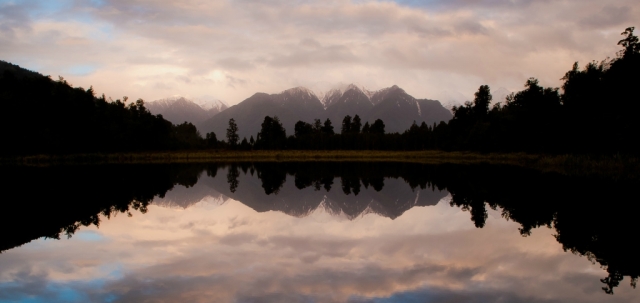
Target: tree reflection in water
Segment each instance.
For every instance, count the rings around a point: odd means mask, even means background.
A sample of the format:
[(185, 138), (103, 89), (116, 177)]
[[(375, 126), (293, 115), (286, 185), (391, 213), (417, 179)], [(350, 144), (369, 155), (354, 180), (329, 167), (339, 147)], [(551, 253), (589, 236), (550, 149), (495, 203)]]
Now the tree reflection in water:
[[(102, 216), (108, 218), (118, 213), (145, 212), (155, 197), (162, 197), (176, 185), (190, 187), (196, 184), (204, 171), (209, 178), (225, 178), (217, 175), (219, 169), (226, 169), (227, 190), (220, 188), (220, 192), (258, 211), (277, 210), (298, 216), (305, 215), (329, 199), (333, 209), (354, 218), (368, 209), (393, 219), (412, 207), (421, 205), (417, 198), (411, 203), (397, 203), (404, 191), (390, 188), (384, 192), (385, 180), (394, 179), (403, 180), (413, 191), (420, 190), (444, 191), (451, 194), (450, 204), (470, 212), (473, 223), (479, 228), (485, 227), (487, 217), (487, 208), (500, 209), (504, 218), (520, 224), (519, 232), (524, 236), (529, 236), (534, 228), (546, 226), (555, 230), (555, 237), (565, 250), (588, 258), (606, 268), (608, 276), (601, 280), (604, 284), (603, 291), (611, 293), (627, 275), (634, 288), (640, 272), (640, 265), (634, 249), (634, 235), (639, 207), (634, 194), (638, 186), (638, 181), (576, 178), (512, 167), (484, 165), (427, 165), (411, 163), (357, 163), (335, 162), (313, 163), (265, 163), (95, 166), (4, 167), (2, 171), (2, 189), (7, 197), (18, 197), (13, 201), (5, 201), (6, 210), (0, 214), (0, 225), (6, 232), (0, 241), (0, 252), (16, 247), (41, 237), (59, 238), (63, 234), (70, 237), (82, 226), (100, 225)], [(288, 176), (292, 176), (296, 191), (311, 187), (318, 195), (302, 198), (281, 193)], [(255, 176), (261, 181), (261, 192), (253, 191), (238, 181), (243, 176)], [(379, 193), (377, 204), (373, 207), (365, 191), (370, 188)], [(337, 180), (341, 190), (331, 190)], [(279, 197), (267, 203), (260, 202), (270, 197)]]

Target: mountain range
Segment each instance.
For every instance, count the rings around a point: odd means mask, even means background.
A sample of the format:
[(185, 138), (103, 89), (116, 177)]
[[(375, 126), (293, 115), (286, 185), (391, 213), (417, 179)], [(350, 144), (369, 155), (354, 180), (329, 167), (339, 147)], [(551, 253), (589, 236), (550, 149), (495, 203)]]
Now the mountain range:
[(245, 100), (201, 122), (196, 124), (201, 133), (215, 132), (219, 139), (223, 139), (230, 119), (233, 118), (238, 126), (238, 133), (240, 137), (254, 136), (260, 131), (261, 125), (265, 116), (278, 116), (289, 136), (294, 133), (294, 126), (297, 121), (312, 123), (315, 119), (331, 119), (336, 134), (340, 132), (342, 120), (347, 115), (354, 116), (359, 115), (363, 124), (367, 122), (372, 123), (377, 119), (383, 120), (386, 126), (386, 133), (402, 132), (409, 128), (414, 121), (419, 124), (424, 122), (430, 125), (452, 119), (452, 113), (439, 102), (434, 100), (414, 98), (396, 85), (376, 91), (370, 91), (352, 84), (345, 87), (331, 90), (324, 94), (321, 99), (312, 91), (303, 87), (292, 88), (276, 94), (257, 93)]

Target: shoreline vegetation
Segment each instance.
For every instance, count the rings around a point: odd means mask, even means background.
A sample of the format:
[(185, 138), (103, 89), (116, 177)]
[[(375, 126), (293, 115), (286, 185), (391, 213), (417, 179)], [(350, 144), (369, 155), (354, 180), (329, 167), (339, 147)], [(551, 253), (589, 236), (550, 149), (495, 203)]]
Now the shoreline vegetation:
[(514, 153), (486, 153), (430, 150), (422, 151), (373, 151), (351, 150), (269, 150), (240, 151), (236, 150), (194, 150), (190, 151), (110, 153), (98, 153), (59, 155), (36, 155), (0, 158), (0, 165), (48, 166), (53, 165), (88, 165), (111, 164), (155, 164), (225, 162), (403, 162), (427, 164), (458, 164), (462, 165), (483, 164), (508, 165), (573, 176), (590, 177), (599, 177), (613, 179), (640, 179), (640, 162), (637, 157), (622, 155), (605, 156), (601, 155), (557, 155)]

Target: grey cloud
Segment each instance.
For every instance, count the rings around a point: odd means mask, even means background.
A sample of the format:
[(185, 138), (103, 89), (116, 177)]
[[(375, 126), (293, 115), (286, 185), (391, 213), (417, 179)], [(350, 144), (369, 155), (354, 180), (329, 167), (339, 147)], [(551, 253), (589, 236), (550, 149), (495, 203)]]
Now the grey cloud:
[[(104, 301), (109, 294), (117, 302), (268, 302), (282, 300), (289, 302), (307, 301), (314, 302), (375, 302), (388, 297), (399, 301), (436, 302), (600, 302), (605, 294), (594, 295), (593, 291), (574, 291), (582, 288), (599, 290), (598, 273), (591, 272), (586, 259), (558, 250), (554, 254), (546, 251), (525, 253), (512, 243), (500, 239), (518, 233), (513, 226), (506, 228), (507, 233), (486, 231), (481, 238), (475, 231), (462, 230), (437, 234), (406, 234), (402, 232), (374, 237), (350, 236), (323, 236), (322, 232), (261, 238), (262, 226), (255, 226), (252, 233), (232, 233), (218, 239), (199, 237), (178, 239), (148, 246), (153, 241), (123, 241), (141, 251), (140, 256), (157, 260), (139, 266), (137, 258), (125, 258), (102, 252), (96, 258), (114, 257), (102, 263), (135, 261), (125, 266), (124, 276), (99, 281), (99, 285), (74, 281), (55, 282), (56, 289), (71, 289), (87, 295), (92, 302)], [(0, 259), (0, 265), (14, 263), (12, 267), (34, 257), (47, 265), (88, 255), (84, 245), (55, 251), (44, 250), (35, 256), (29, 251), (11, 251)], [(19, 299), (31, 294), (39, 294), (52, 298), (56, 294), (41, 292), (48, 276), (35, 274), (24, 270), (17, 274), (11, 274), (6, 267), (1, 266), (0, 274), (17, 282), (11, 289), (11, 298)], [(606, 297), (611, 302), (626, 302), (636, 294), (632, 292), (614, 298)], [(247, 217), (232, 217), (232, 222), (255, 222)], [(167, 255), (164, 248), (178, 249), (177, 254)], [(148, 248), (155, 248), (159, 255), (147, 255)], [(258, 240), (270, 243), (262, 247), (254, 246)], [(483, 274), (490, 275), (488, 280), (473, 279)], [(324, 256), (341, 256), (343, 258), (330, 260)], [(238, 245), (247, 243), (230, 250), (228, 245)], [(0, 299), (5, 293), (4, 288), (0, 288)], [(464, 265), (470, 262), (476, 262), (482, 265)], [(487, 243), (485, 237), (490, 237), (494, 240)], [(113, 250), (122, 243), (115, 242)]]
[(341, 257), (346, 255), (361, 242), (361, 240), (355, 239), (307, 239), (295, 237), (276, 236), (269, 238), (271, 244), (277, 247), (284, 247), (292, 249), (297, 254), (303, 255), (302, 254), (310, 252), (323, 256), (332, 257)]
[[(395, 299), (401, 302), (419, 302), (442, 303), (456, 303), (460, 302), (471, 303), (497, 302), (530, 303), (544, 303), (567, 302), (562, 300), (544, 299), (528, 297), (511, 291), (499, 291), (467, 290), (465, 289), (456, 291), (440, 288), (425, 288), (412, 291), (408, 291), (393, 295), (391, 299)], [(352, 298), (347, 302), (354, 303), (380, 302), (379, 298)]]
[[(251, 277), (218, 274), (190, 276), (167, 276), (160, 278), (137, 274), (130, 275), (121, 280), (108, 283), (103, 290), (116, 295), (120, 302), (133, 302), (144, 299), (151, 302), (159, 300), (177, 301), (186, 300), (196, 301), (205, 297), (211, 301), (259, 302), (340, 302), (342, 298), (351, 298), (349, 302), (370, 302), (379, 297), (371, 294), (391, 292), (393, 297), (407, 301), (412, 298), (418, 301), (441, 302), (566, 302), (574, 301), (569, 299), (543, 299), (518, 292), (530, 283), (524, 280), (505, 289), (485, 285), (481, 288), (473, 286), (474, 282), (461, 290), (454, 290), (441, 287), (426, 287), (420, 286), (428, 277), (459, 283), (470, 280), (471, 276), (448, 276), (447, 272), (457, 272), (441, 265), (425, 265), (409, 268), (397, 269), (369, 266), (353, 270), (336, 270), (326, 269), (309, 273), (288, 274), (286, 270), (275, 272), (261, 272), (256, 269), (252, 271)], [(394, 286), (400, 284), (416, 286), (404, 291), (394, 291)], [(574, 298), (577, 303), (585, 298)]]
[[(236, 216), (229, 219), (229, 224), (228, 229), (234, 229), (238, 227), (246, 226), (251, 225), (251, 221), (250, 220), (246, 218), (240, 218), (239, 220), (237, 216)], [(234, 77), (228, 76), (226, 77), (228, 78), (232, 78)]]
[(318, 261), (322, 256), (321, 254), (313, 253), (309, 252), (311, 253), (304, 253), (301, 255), (300, 256), (300, 260), (304, 263), (314, 263)]
[(412, 32), (419, 33), (422, 37), (433, 38), (441, 38), (452, 37), (464, 35), (489, 35), (489, 30), (475, 19), (471, 18), (464, 18), (464, 19), (453, 21), (450, 25), (446, 25), (428, 22), (418, 22), (420, 21), (406, 23), (407, 28)]
[(191, 78), (187, 76), (181, 75), (180, 76), (176, 76), (176, 80), (189, 84), (187, 83), (191, 83)]
[(142, 55), (138, 55), (140, 56), (135, 56), (124, 59), (127, 64), (146, 65), (166, 64), (171, 63), (171, 61), (165, 58), (155, 57), (156, 56)]
[(169, 90), (172, 89), (172, 85), (165, 82), (157, 82), (152, 85), (153, 89), (165, 90)]
[(296, 293), (267, 293), (263, 294), (254, 296), (240, 294), (235, 300), (236, 302), (241, 303), (276, 303), (285, 302), (298, 303), (296, 302), (302, 303), (315, 302), (314, 297)]
[[(156, 278), (143, 275), (130, 275), (121, 280), (107, 285), (107, 289), (117, 294), (122, 298), (141, 299), (143, 294), (153, 293), (158, 298), (174, 300), (186, 299), (183, 294), (198, 293), (205, 289), (212, 290), (211, 286), (215, 285), (216, 292), (218, 297), (236, 298), (232, 301), (249, 302), (256, 300), (265, 300), (264, 303), (277, 298), (284, 299), (283, 294), (288, 294), (288, 298), (294, 301), (303, 297), (309, 299), (315, 297), (316, 301), (324, 302), (333, 300), (316, 300), (324, 297), (323, 293), (334, 293), (339, 296), (350, 296), (347, 292), (355, 290), (360, 293), (368, 293), (380, 291), (392, 291), (395, 285), (399, 283), (408, 283), (412, 285), (417, 285), (432, 273), (432, 269), (442, 272), (444, 268), (427, 266), (421, 268), (397, 269), (369, 266), (353, 270), (336, 270), (326, 269), (314, 272), (290, 274), (286, 271), (272, 272), (262, 272), (256, 268), (250, 276), (242, 277), (235, 275), (223, 275), (219, 274), (191, 276), (168, 276), (161, 278)], [(304, 295), (309, 290), (313, 290), (312, 294)], [(408, 271), (412, 273), (408, 275), (404, 273)], [(165, 286), (171, 284), (171, 289)]]
[[(230, 75), (226, 75), (227, 85), (227, 86), (232, 88), (236, 88), (236, 86), (243, 86), (248, 83), (247, 82), (246, 80), (237, 78)], [(241, 226), (240, 225), (236, 225), (234, 224), (229, 227), (231, 229), (237, 226)]]
[(178, 226), (182, 229), (187, 229), (189, 230), (195, 227), (196, 226), (196, 222), (190, 221), (192, 222), (190, 222), (183, 224), (182, 224)]
[(49, 289), (47, 287), (48, 282), (47, 275), (43, 274), (33, 273), (29, 270), (22, 270), (10, 276), (14, 282), (9, 284), (0, 283), (0, 301), (18, 301), (26, 294), (31, 294), (32, 296), (53, 297), (54, 293)]
[(232, 246), (236, 246), (250, 243), (257, 238), (255, 235), (244, 233), (240, 233), (236, 234), (233, 234), (227, 235), (221, 238), (220, 241), (221, 244)]
[(31, 27), (31, 19), (28, 14), (28, 11), (34, 9), (30, 5), (22, 4), (14, 4), (11, 3), (7, 4), (0, 4), (0, 33), (2, 33), (8, 37), (14, 37), (16, 33), (14, 32), (17, 30), (29, 30)]
[(274, 55), (270, 62), (269, 62), (271, 66), (282, 67), (307, 66), (321, 64), (330, 64), (355, 63), (359, 61), (359, 57), (352, 52), (349, 48), (343, 45), (332, 45), (330, 46), (317, 48), (313, 50), (299, 49), (293, 51), (286, 55)]
[(626, 6), (617, 6), (607, 5), (599, 12), (595, 13), (580, 20), (579, 24), (580, 24), (589, 28), (608, 28), (616, 26), (621, 27), (627, 26), (627, 22), (629, 22), (632, 17), (631, 12), (633, 8)]
[(492, 9), (520, 9), (525, 8), (535, 3), (545, 2), (549, 2), (552, 0), (442, 0), (430, 1), (409, 0), (405, 1), (401, 1), (413, 6), (446, 10), (457, 10), (461, 8), (467, 8), (471, 9), (475, 8)]
[(291, 21), (299, 27), (304, 28), (309, 31), (335, 34), (340, 33), (358, 38), (358, 36), (372, 38), (379, 38), (383, 35), (393, 33), (404, 32), (407, 28), (420, 27), (436, 28), (430, 31), (442, 34), (445, 30), (438, 29), (440, 26), (434, 19), (417, 12), (408, 12), (393, 4), (387, 3), (378, 3), (372, 2), (365, 5), (356, 5), (345, 7), (338, 6), (338, 7), (296, 7), (290, 8), (286, 13), (296, 17)]
[[(119, 22), (121, 24), (127, 24), (134, 25), (148, 22), (153, 23), (161, 23), (174, 26), (179, 25), (196, 25), (206, 23), (214, 23), (219, 17), (223, 17), (225, 13), (224, 7), (216, 7), (216, 2), (201, 3), (199, 6), (195, 2), (189, 1), (174, 1), (162, 0), (153, 2), (136, 0), (113, 0), (109, 1), (105, 1), (104, 6), (92, 8), (94, 13), (103, 18)], [(87, 9), (86, 4), (82, 3), (76, 4), (84, 9)]]
[(456, 24), (453, 26), (457, 29), (456, 30), (462, 33), (474, 35), (487, 35), (488, 33), (488, 29), (475, 20), (463, 20), (461, 21), (460, 21)]
[(473, 268), (469, 267), (448, 266), (437, 264), (421, 264), (407, 269), (400, 273), (397, 278), (399, 282), (406, 283), (413, 283), (414, 281), (425, 280), (430, 277), (441, 276), (451, 280), (460, 282), (464, 281), (468, 281), (474, 276), (482, 272), (482, 269), (478, 267)]
[(225, 280), (226, 277), (212, 275), (204, 277), (173, 277), (165, 279), (152, 279), (132, 276), (128, 276), (121, 280), (115, 282), (109, 283), (103, 291), (96, 291), (86, 290), (90, 297), (95, 299), (92, 301), (104, 301), (99, 299), (104, 298), (108, 294), (116, 298), (115, 302), (170, 302), (199, 301), (203, 299), (198, 296), (193, 294), (189, 295), (190, 291), (198, 290), (213, 293), (205, 297), (215, 302), (215, 298), (220, 298), (220, 295), (214, 295), (216, 292), (225, 293), (225, 287), (229, 287), (230, 280)]
[(251, 62), (232, 57), (226, 57), (228, 58), (224, 58), (217, 61), (217, 65), (225, 69), (230, 70), (245, 70), (252, 69), (255, 67), (254, 66)]
[(410, 26), (409, 27), (410, 30), (414, 32), (419, 33), (421, 36), (438, 37), (450, 36), (453, 35), (452, 31), (440, 27), (428, 26), (427, 26), (417, 23)]
[(321, 48), (321, 44), (315, 39), (311, 38), (305, 38), (300, 41), (299, 45), (303, 47), (306, 47), (314, 49)]

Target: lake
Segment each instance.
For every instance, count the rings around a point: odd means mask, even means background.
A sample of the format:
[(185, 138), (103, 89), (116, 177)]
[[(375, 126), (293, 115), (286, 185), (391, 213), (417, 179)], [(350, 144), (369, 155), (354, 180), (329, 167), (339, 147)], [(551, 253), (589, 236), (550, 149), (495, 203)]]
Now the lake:
[(336, 162), (259, 162), (241, 163), (52, 166), (48, 167), (2, 167), (3, 210), (0, 216), (3, 235), (0, 239), (0, 302), (601, 302), (640, 302), (635, 284), (640, 271), (636, 246), (639, 210), (637, 181), (572, 177), (507, 166), (395, 163)]

